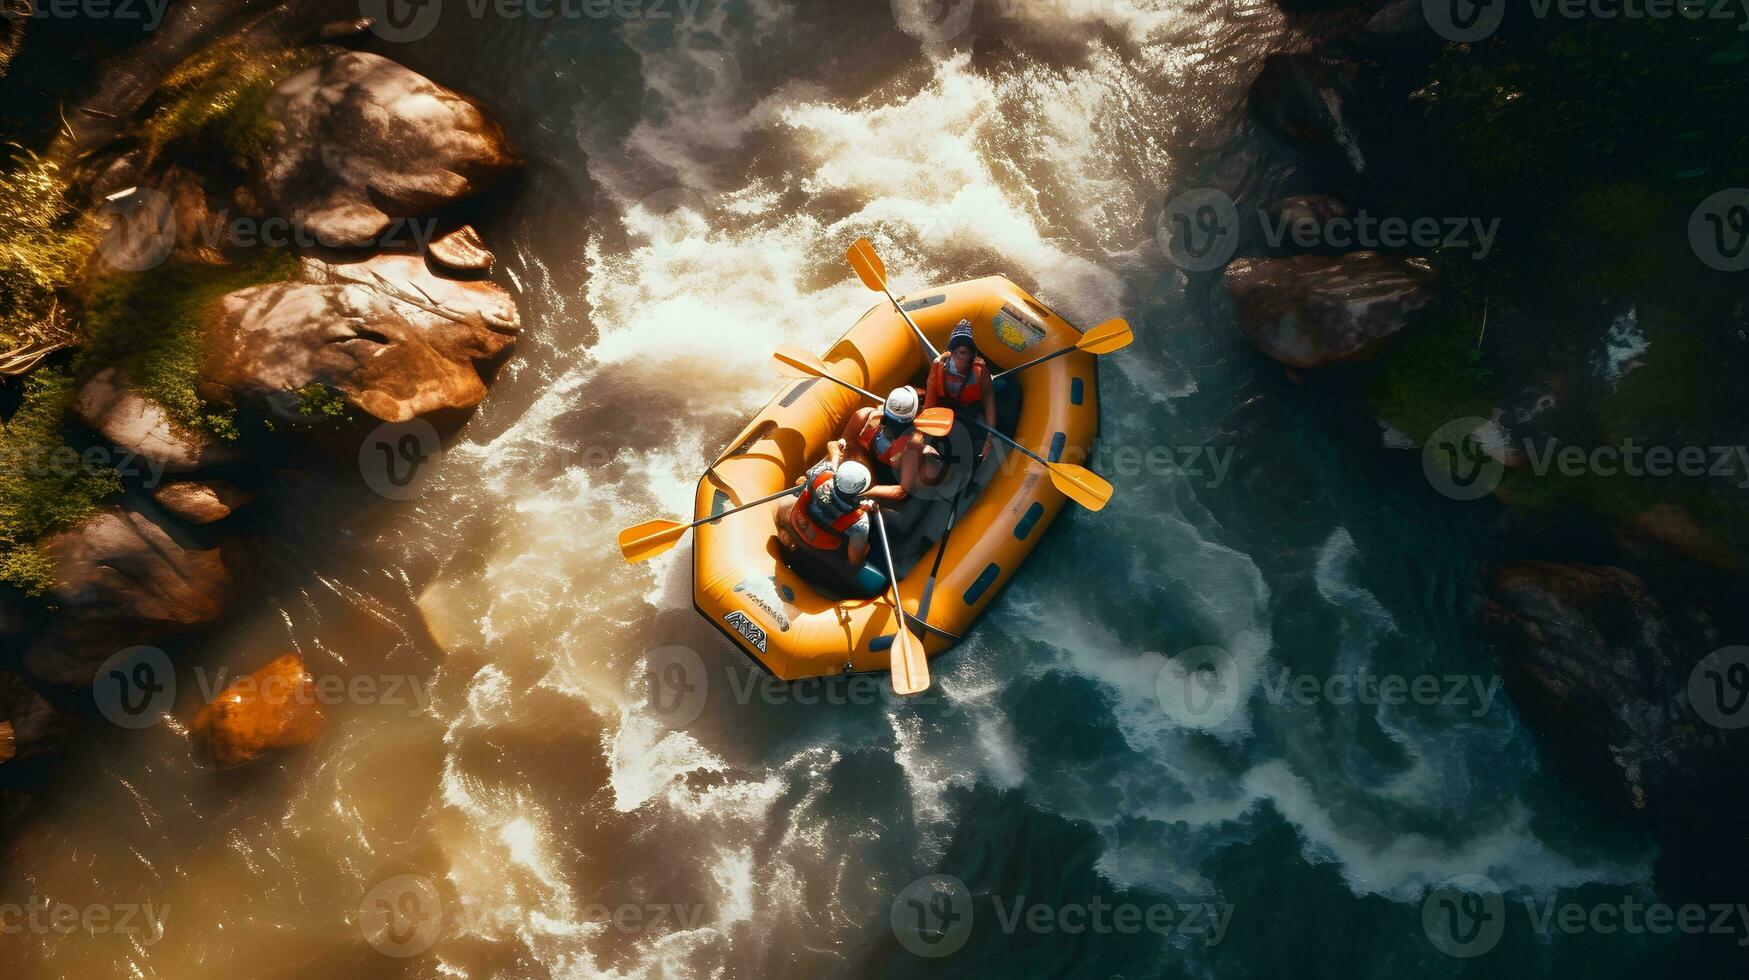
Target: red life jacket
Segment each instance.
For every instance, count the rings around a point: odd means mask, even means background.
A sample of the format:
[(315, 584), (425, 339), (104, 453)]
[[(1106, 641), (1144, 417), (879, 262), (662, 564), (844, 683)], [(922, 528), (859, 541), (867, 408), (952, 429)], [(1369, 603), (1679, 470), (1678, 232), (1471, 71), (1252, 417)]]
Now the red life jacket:
[(958, 411), (968, 408), (982, 401), (984, 396), (984, 385), (980, 379), (986, 374), (987, 370), (984, 359), (980, 356), (974, 356), (969, 369), (969, 376), (960, 380), (957, 391), (949, 385), (955, 378), (947, 369), (947, 362), (937, 362), (936, 369), (939, 373), (939, 386), (950, 407)]
[(789, 512), (788, 522), (797, 539), (809, 547), (824, 551), (833, 551), (844, 542), (844, 533), (862, 518), (861, 508), (854, 508), (828, 521), (829, 515), (815, 513), (812, 509), (816, 493), (823, 485), (829, 484), (836, 478), (832, 470), (823, 470), (803, 490)]
[(907, 425), (905, 433), (897, 438), (888, 438), (882, 430), (882, 416), (878, 410), (858, 435), (858, 443), (873, 456), (881, 462), (891, 467), (897, 467), (897, 461), (909, 444), (916, 431)]

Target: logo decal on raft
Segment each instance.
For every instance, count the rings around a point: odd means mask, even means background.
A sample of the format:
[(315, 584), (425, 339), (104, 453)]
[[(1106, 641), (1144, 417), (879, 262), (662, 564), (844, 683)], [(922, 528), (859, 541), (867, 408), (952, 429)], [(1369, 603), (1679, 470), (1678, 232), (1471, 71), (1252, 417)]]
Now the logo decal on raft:
[(1045, 337), (1045, 330), (1009, 306), (1005, 305), (994, 317), (993, 328), (997, 337), (1003, 344), (1016, 352), (1022, 352)]
[[(779, 587), (774, 577), (745, 579), (735, 586), (732, 592), (746, 595), (750, 601), (772, 618), (782, 632), (787, 632), (790, 627), (789, 617), (781, 606), (781, 602), (786, 601), (779, 598)], [(792, 593), (786, 598), (794, 598)]]
[(742, 612), (738, 610), (729, 613), (724, 616), (725, 622), (747, 642), (758, 649), (762, 654), (766, 652), (767, 644), (767, 637), (765, 631), (755, 624)]

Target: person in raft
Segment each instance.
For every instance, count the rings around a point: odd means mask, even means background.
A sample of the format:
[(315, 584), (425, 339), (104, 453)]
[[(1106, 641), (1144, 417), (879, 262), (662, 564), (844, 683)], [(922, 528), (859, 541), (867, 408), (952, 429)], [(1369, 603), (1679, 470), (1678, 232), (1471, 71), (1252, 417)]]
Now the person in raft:
[(894, 505), (915, 491), (920, 483), (931, 484), (940, 478), (943, 458), (912, 426), (919, 412), (919, 399), (914, 388), (902, 386), (891, 390), (882, 406), (861, 408), (849, 417), (839, 439), (827, 444), (828, 459), (835, 465), (849, 455), (874, 472), (889, 477), (891, 481), (869, 489), (863, 496)]
[[(963, 319), (951, 331), (946, 350), (931, 364), (925, 394), (924, 408), (950, 407), (962, 421), (981, 416), (983, 423), (993, 429), (996, 425), (996, 408), (992, 378), (984, 358), (978, 353), (969, 320)], [(991, 448), (991, 435), (986, 431), (978, 454), (980, 458), (987, 456)]]
[(860, 566), (867, 560), (871, 525), (868, 511), (877, 504), (866, 498), (873, 481), (867, 466), (853, 460), (837, 463), (825, 459), (797, 478), (796, 484), (806, 486), (793, 502), (775, 508), (775, 525), (780, 544), (789, 552), (806, 549), (828, 556), (842, 555), (853, 566)]

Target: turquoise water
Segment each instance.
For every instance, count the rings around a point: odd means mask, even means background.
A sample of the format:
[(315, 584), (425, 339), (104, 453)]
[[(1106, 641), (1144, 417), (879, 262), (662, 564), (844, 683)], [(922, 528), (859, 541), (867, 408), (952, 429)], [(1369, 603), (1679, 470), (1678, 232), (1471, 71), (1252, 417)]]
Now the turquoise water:
[[(498, 108), (531, 161), (511, 213), (487, 230), (528, 324), (518, 357), (419, 500), (356, 535), (321, 534), (295, 518), (279, 539), (270, 607), (217, 645), (234, 653), (295, 646), (321, 667), (404, 670), (432, 680), (429, 711), (343, 706), (321, 746), (256, 775), (246, 793), (194, 770), (179, 731), (105, 743), (97, 778), (64, 794), (50, 832), (8, 855), (8, 885), (88, 893), (125, 882), (189, 910), (159, 945), (73, 949), (44, 939), (42, 960), (192, 978), (272, 950), (259, 975), (432, 976), (1628, 976), (1658, 964), (1727, 962), (1735, 936), (1700, 943), (1536, 924), (1549, 910), (1651, 901), (1652, 848), (1578, 800), (1544, 769), (1476, 631), (1471, 584), (1500, 515), (1432, 492), (1415, 451), (1392, 450), (1341, 379), (1293, 383), (1240, 340), (1221, 302), (1171, 268), (1152, 236), (1158, 208), (1216, 154), (1244, 156), (1243, 89), (1284, 28), (1273, 4), (1123, 4), (1005, 5), (970, 26), (975, 43), (943, 43), (884, 3), (800, 9), (730, 4), (688, 24), (445, 20), (429, 39), (383, 51)], [(963, 646), (935, 662), (932, 695), (898, 704), (871, 686), (771, 688), (690, 609), (689, 551), (630, 568), (612, 550), (618, 527), (689, 508), (696, 474), (779, 384), (767, 354), (780, 341), (823, 348), (872, 302), (840, 261), (848, 241), (873, 236), (901, 290), (1003, 271), (1080, 324), (1125, 315), (1139, 339), (1100, 367), (1104, 444), (1197, 459), (1198, 473), (1116, 473), (1117, 499), (1102, 513), (1067, 513)], [(431, 883), (444, 929), (430, 951), (401, 960), (377, 955), (358, 930), (359, 896), (398, 873)], [(1483, 875), (1504, 892), (1501, 936), (1483, 956), (1450, 956), (1436, 888), (1458, 875)], [(638, 693), (650, 652), (674, 645), (696, 654), (709, 696), (686, 725), (667, 724)], [(1345, 694), (1347, 678), (1432, 679), (1439, 695), (1386, 705)], [(117, 845), (90, 861), (64, 853), (101, 824)], [(958, 879), (964, 903), (935, 902), (932, 875)], [(632, 928), (603, 923), (600, 908), (641, 910)], [(1213, 666), (1186, 680), (1170, 664)]]

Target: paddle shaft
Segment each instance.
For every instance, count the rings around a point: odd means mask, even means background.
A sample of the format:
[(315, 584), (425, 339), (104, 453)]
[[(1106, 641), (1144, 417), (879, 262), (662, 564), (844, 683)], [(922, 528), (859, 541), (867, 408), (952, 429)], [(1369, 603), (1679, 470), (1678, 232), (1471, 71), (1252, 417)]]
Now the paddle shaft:
[(1013, 368), (1003, 371), (992, 376), (992, 383), (1005, 377), (1065, 355), (1080, 349), (1074, 346), (1070, 346), (1039, 357)]
[(901, 315), (932, 360), (939, 358), (940, 353), (930, 342), (909, 314), (883, 281), (882, 290), (894, 307)]
[(714, 522), (722, 518), (801, 491), (805, 489), (805, 485), (793, 487), (705, 518), (697, 520), (684, 527), (693, 528), (708, 523)]
[(899, 589), (899, 584), (881, 509), (877, 504), (872, 510), (875, 525), (880, 537), (884, 561), (892, 590), (892, 597), (896, 618), (896, 634), (894, 638), (895, 650), (898, 644), (909, 641), (905, 635), (908, 628)]
[(987, 432), (1001, 439), (1032, 459), (1049, 468), (1053, 466), (1052, 462), (1042, 457), (1005, 434), (977, 419), (967, 418), (963, 421), (968, 421)]
[(885, 399), (879, 397), (868, 391), (834, 375), (829, 370), (824, 373), (817, 374), (813, 376), (826, 379), (858, 393), (880, 405), (884, 405)]

